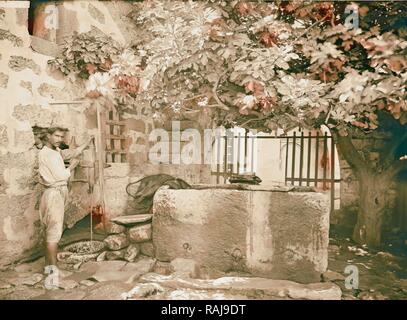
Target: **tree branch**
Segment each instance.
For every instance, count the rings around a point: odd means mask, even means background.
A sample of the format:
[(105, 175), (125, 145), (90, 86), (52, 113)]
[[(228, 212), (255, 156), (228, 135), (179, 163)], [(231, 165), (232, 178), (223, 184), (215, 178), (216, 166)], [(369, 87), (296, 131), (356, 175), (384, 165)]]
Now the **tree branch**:
[(253, 118), (246, 121), (238, 125), (241, 127), (243, 127), (251, 122), (256, 121), (262, 121), (267, 119), (271, 117), (269, 116), (264, 116), (266, 117), (257, 118)]
[(183, 99), (185, 101), (193, 100), (197, 98), (200, 98), (206, 96), (205, 94), (198, 94), (200, 95), (195, 95), (195, 96)]
[(329, 14), (326, 15), (322, 18), (319, 20), (318, 20), (315, 22), (305, 30), (305, 31), (295, 38), (294, 42), (295, 42), (300, 38), (306, 34), (307, 34), (310, 29), (311, 29), (319, 23), (323, 21), (324, 20), (326, 19)]
[(219, 83), (221, 79), (226, 73), (227, 72), (225, 72), (220, 75), (215, 84), (212, 91), (213, 95), (213, 96), (221, 109), (228, 111), (229, 109), (229, 107), (221, 101), (218, 95), (217, 94), (217, 90)]
[(358, 152), (353, 144), (350, 136), (341, 136), (337, 130), (331, 128), (332, 135), (334, 136), (338, 150), (345, 159), (349, 164), (356, 172), (354, 173), (358, 174), (367, 170), (372, 169), (370, 165), (366, 162)]

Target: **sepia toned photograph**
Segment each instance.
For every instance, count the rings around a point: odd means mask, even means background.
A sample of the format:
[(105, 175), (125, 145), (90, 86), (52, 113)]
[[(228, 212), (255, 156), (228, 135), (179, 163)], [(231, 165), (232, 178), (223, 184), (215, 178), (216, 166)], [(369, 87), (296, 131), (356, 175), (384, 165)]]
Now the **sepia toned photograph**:
[[(222, 0), (182, 1), (155, 0), (135, 1), (69, 0), (0, 1), (0, 301), (9, 300), (101, 300), (166, 301), (153, 311), (162, 316), (227, 316), (238, 318), (254, 311), (253, 300), (407, 300), (407, 1), (272, 1)], [(181, 303), (186, 301), (206, 301), (205, 307)]]

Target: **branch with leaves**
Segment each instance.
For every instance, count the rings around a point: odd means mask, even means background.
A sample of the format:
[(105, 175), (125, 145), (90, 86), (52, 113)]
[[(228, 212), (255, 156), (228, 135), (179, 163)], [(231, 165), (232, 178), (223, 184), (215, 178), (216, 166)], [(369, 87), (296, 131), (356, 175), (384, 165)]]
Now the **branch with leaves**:
[(360, 5), (362, 29), (350, 29), (344, 25), (344, 8), (341, 4), (326, 2), (294, 1), (271, 3), (263, 1), (201, 2), (167, 2), (154, 0), (135, 4), (135, 10), (130, 16), (134, 22), (133, 26), (139, 37), (127, 48), (108, 48), (102, 39), (80, 52), (90, 62), (82, 61), (76, 52), (78, 43), (93, 41), (90, 35), (76, 35), (55, 63), (63, 72), (80, 76), (93, 83), (91, 96), (95, 98), (115, 89), (111, 96), (123, 109), (142, 105), (162, 119), (194, 110), (207, 114), (213, 119), (227, 119), (228, 126), (233, 123), (269, 132), (278, 126), (284, 129), (295, 127), (317, 127), (323, 124), (340, 131), (352, 127), (368, 133), (378, 127), (377, 113), (381, 110), (387, 112), (402, 124), (407, 124), (406, 84), (407, 74), (406, 50), (407, 42), (402, 32), (370, 26), (365, 21), (371, 21), (369, 10), (370, 6), (393, 14), (392, 3)]

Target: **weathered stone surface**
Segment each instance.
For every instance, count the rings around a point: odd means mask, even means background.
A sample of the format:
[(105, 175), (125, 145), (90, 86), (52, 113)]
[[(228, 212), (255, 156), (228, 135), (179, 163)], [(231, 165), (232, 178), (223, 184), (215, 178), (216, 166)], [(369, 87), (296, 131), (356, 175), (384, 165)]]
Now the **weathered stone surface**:
[(99, 282), (116, 281), (122, 282), (125, 283), (132, 283), (136, 280), (142, 275), (140, 272), (136, 271), (99, 271), (101, 272), (96, 272), (92, 277), (92, 279), (94, 279)]
[(193, 260), (191, 259), (177, 258), (171, 261), (171, 265), (173, 268), (175, 273), (181, 275), (188, 277), (194, 278), (197, 276), (198, 272), (198, 267), (197, 263)]
[(102, 261), (106, 260), (106, 257), (107, 251), (102, 252), (98, 257), (97, 255), (96, 261)]
[(190, 258), (208, 270), (249, 272), (253, 275), (278, 279), (286, 279), (304, 283), (320, 281), (321, 274), (326, 271), (328, 259), (329, 223), (329, 199), (325, 194), (313, 192), (295, 192), (283, 190), (266, 191), (262, 186), (263, 190), (203, 189), (199, 190), (189, 189), (180, 190), (160, 189), (155, 195), (153, 209), (153, 240), (156, 258), (161, 261), (170, 261), (176, 258)]
[(26, 28), (27, 28), (28, 20), (27, 22), (28, 12), (28, 8), (16, 8), (15, 11), (16, 17), (16, 21), (17, 25), (22, 26)]
[(64, 289), (56, 290), (49, 290), (44, 294), (40, 296), (35, 297), (34, 300), (82, 300), (85, 296), (86, 294), (87, 293), (77, 288), (74, 290), (62, 290)]
[[(28, 148), (32, 146), (34, 142), (34, 136), (31, 130), (14, 130), (15, 143), (20, 146), (23, 147)], [(16, 179), (16, 182), (21, 186), (25, 186), (27, 182), (22, 179)]]
[(129, 291), (133, 285), (124, 283), (116, 282), (106, 282), (100, 283), (95, 285), (90, 288), (90, 293), (85, 296), (84, 300), (120, 300), (122, 299), (121, 295), (125, 292)]
[(277, 280), (262, 278), (230, 277), (225, 277), (212, 280), (198, 280), (185, 278), (181, 278), (175, 275), (165, 276), (150, 273), (141, 277), (139, 281), (146, 282), (154, 282), (159, 284), (164, 287), (177, 289), (186, 288), (197, 290), (226, 290), (232, 293), (254, 296), (261, 294), (261, 298), (288, 299), (323, 300), (340, 300), (342, 292), (337, 285), (330, 283), (321, 283), (301, 284), (286, 280)]
[(9, 80), (9, 76), (1, 72), (0, 73), (0, 88), (7, 88), (8, 80)]
[(75, 282), (80, 282), (83, 280), (88, 280), (92, 278), (96, 273), (102, 274), (105, 272), (111, 272), (115, 273), (120, 271), (120, 269), (127, 263), (124, 261), (115, 260), (117, 261), (104, 261), (98, 262), (90, 261), (85, 263), (80, 267), (79, 271), (75, 273), (66, 279), (77, 281)]
[(119, 250), (124, 248), (128, 246), (129, 244), (129, 240), (128, 240), (126, 235), (124, 234), (120, 234), (116, 235), (111, 235), (107, 237), (104, 241), (109, 249), (112, 250)]
[(346, 277), (341, 274), (340, 273), (329, 270), (327, 270), (323, 275), (324, 282), (325, 281), (344, 281)]
[(9, 283), (2, 280), (0, 280), (0, 290), (3, 290), (12, 288), (12, 285)]
[(38, 87), (38, 91), (41, 96), (57, 100), (66, 100), (70, 98), (69, 94), (61, 88), (51, 85), (47, 83), (43, 83)]
[(41, 281), (43, 279), (38, 279), (38, 277), (35, 273), (34, 277), (33, 274), (29, 272), (22, 272), (20, 273), (12, 273), (7, 276), (7, 278), (3, 279), (6, 282), (11, 284), (16, 287), (24, 285), (28, 285), (32, 286)]
[(43, 279), (43, 275), (38, 273), (36, 273), (32, 275), (32, 276), (25, 279), (21, 282), (21, 284), (31, 286), (33, 286), (38, 283)]
[(96, 284), (96, 282), (89, 280), (83, 280), (79, 282), (80, 285), (84, 285), (84, 286), (88, 287), (92, 286)]
[(27, 287), (23, 286), (23, 287), (16, 288), (16, 289), (11, 292), (13, 293), (8, 294), (5, 298), (5, 299), (10, 300), (28, 300), (33, 299), (46, 293), (45, 289), (31, 287)]
[(73, 267), (74, 270), (79, 270), (80, 266), (84, 263), (83, 262), (80, 262), (76, 263)]
[(60, 268), (59, 267), (58, 273), (59, 271), (58, 276), (63, 279), (70, 277), (72, 274), (73, 276), (73, 272), (71, 272), (71, 271)]
[(155, 251), (154, 247), (153, 242), (149, 241), (150, 242), (146, 242), (140, 243), (140, 250), (141, 254), (146, 255), (144, 256), (154, 257), (155, 255)]
[(17, 272), (30, 272), (39, 273), (43, 272), (43, 271), (45, 264), (45, 258), (41, 258), (29, 263), (24, 263), (16, 266), (14, 269)]
[(75, 281), (74, 280), (60, 279), (58, 283), (58, 287), (65, 290), (70, 290), (75, 288), (78, 287), (78, 283)]
[(155, 260), (148, 258), (146, 259), (142, 259), (134, 263), (128, 263), (124, 261), (113, 261), (91, 262), (85, 263), (81, 268), (80, 272), (85, 275), (84, 279), (93, 279), (99, 282), (114, 281), (119, 281), (127, 283), (131, 283), (138, 279), (142, 275), (151, 271), (154, 266)]
[(129, 262), (134, 262), (136, 259), (140, 251), (140, 249), (138, 245), (132, 244), (126, 250), (124, 257), (125, 260)]
[[(4, 125), (0, 125), (0, 145), (4, 147), (6, 147), (7, 146), (9, 141), (7, 131), (7, 127)], [(4, 176), (2, 175), (0, 179), (0, 183), (2, 188), (0, 188), (0, 190), (1, 192), (4, 187), (5, 183), (4, 180)]]
[(139, 214), (137, 215), (128, 215), (116, 217), (111, 219), (111, 221), (121, 225), (128, 226), (132, 226), (136, 224), (146, 222), (151, 220), (152, 218), (152, 214)]
[(31, 36), (30, 39), (31, 39), (31, 43), (30, 45), (33, 51), (37, 52), (41, 54), (56, 58), (58, 55), (62, 53), (62, 48), (57, 45), (57, 43), (35, 36)]
[(8, 30), (0, 29), (0, 40), (8, 40), (12, 43), (14, 47), (21, 47), (23, 44), (23, 39), (13, 34), (9, 31)]
[(22, 121), (26, 120), (30, 121), (30, 124), (34, 126), (35, 125), (42, 127), (49, 127), (53, 120), (55, 119), (56, 113), (52, 112), (48, 110), (44, 109), (37, 105), (20, 105), (15, 106), (13, 111), (12, 116), (18, 120)]
[(106, 254), (106, 260), (123, 260), (125, 256), (126, 252), (126, 249), (121, 249), (123, 250), (111, 251), (107, 251)]
[(186, 289), (179, 289), (170, 292), (166, 298), (170, 300), (247, 300), (248, 298), (247, 296), (234, 294), (230, 294), (226, 292), (223, 292), (219, 290), (211, 291), (200, 290)]
[(128, 263), (125, 261), (107, 261), (95, 262), (91, 261), (86, 263), (85, 263), (81, 266), (80, 271), (83, 272), (90, 274), (93, 274), (98, 271), (119, 271)]
[(363, 300), (388, 300), (388, 297), (385, 296), (379, 292), (373, 292), (363, 291), (365, 292), (361, 292), (358, 296), (358, 299)]
[(27, 68), (32, 70), (38, 75), (40, 74), (41, 70), (40, 66), (37, 64), (31, 59), (26, 58), (21, 56), (11, 56), (8, 64), (11, 69), (18, 72), (23, 70)]
[(140, 284), (136, 286), (128, 292), (121, 295), (122, 299), (125, 300), (141, 298), (145, 298), (149, 296), (158, 294), (159, 293), (164, 292), (164, 288), (158, 284), (154, 283), (148, 283), (144, 284)]
[(122, 261), (102, 261), (100, 262), (89, 262), (84, 264), (81, 268), (75, 280), (80, 281), (87, 279), (88, 280), (93, 279), (99, 282), (113, 281), (128, 282), (132, 282), (140, 277), (141, 273), (136, 270), (132, 269), (124, 269), (127, 263), (128, 262)]
[(165, 262), (157, 261), (154, 267), (153, 272), (162, 275), (169, 275), (173, 273), (174, 272), (174, 268), (171, 263), (167, 262)]
[(152, 228), (151, 224), (146, 224), (142, 225), (133, 227), (128, 230), (129, 238), (132, 242), (137, 242), (135, 243), (143, 242), (151, 240), (152, 236)]
[(154, 267), (156, 260), (151, 258), (143, 258), (133, 263), (128, 263), (120, 270), (125, 271), (137, 271), (142, 274), (144, 274), (150, 272), (154, 269)]
[(126, 230), (127, 229), (123, 226), (109, 221), (105, 223), (105, 228), (95, 229), (95, 232), (101, 234), (117, 234), (124, 233)]
[(20, 81), (20, 85), (21, 87), (26, 89), (27, 90), (32, 93), (32, 83), (29, 81), (22, 81), (24, 80)]
[(71, 270), (71, 271), (75, 270), (74, 267), (77, 264), (73, 264), (67, 263), (64, 261), (62, 262), (58, 262), (58, 266), (61, 271), (61, 269), (64, 270)]

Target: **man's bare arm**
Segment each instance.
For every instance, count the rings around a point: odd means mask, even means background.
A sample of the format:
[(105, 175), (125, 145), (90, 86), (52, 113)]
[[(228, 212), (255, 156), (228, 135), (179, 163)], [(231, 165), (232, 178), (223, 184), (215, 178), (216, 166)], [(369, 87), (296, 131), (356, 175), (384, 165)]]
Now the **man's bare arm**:
[(81, 154), (82, 154), (85, 149), (93, 142), (94, 138), (95, 137), (90, 137), (87, 142), (78, 147), (74, 149), (69, 149), (61, 150), (61, 154), (64, 160), (68, 160), (68, 161), (77, 157)]
[(70, 165), (68, 167), (69, 170), (71, 171), (75, 169), (76, 167), (80, 162), (80, 160), (78, 159), (73, 159), (70, 161)]

